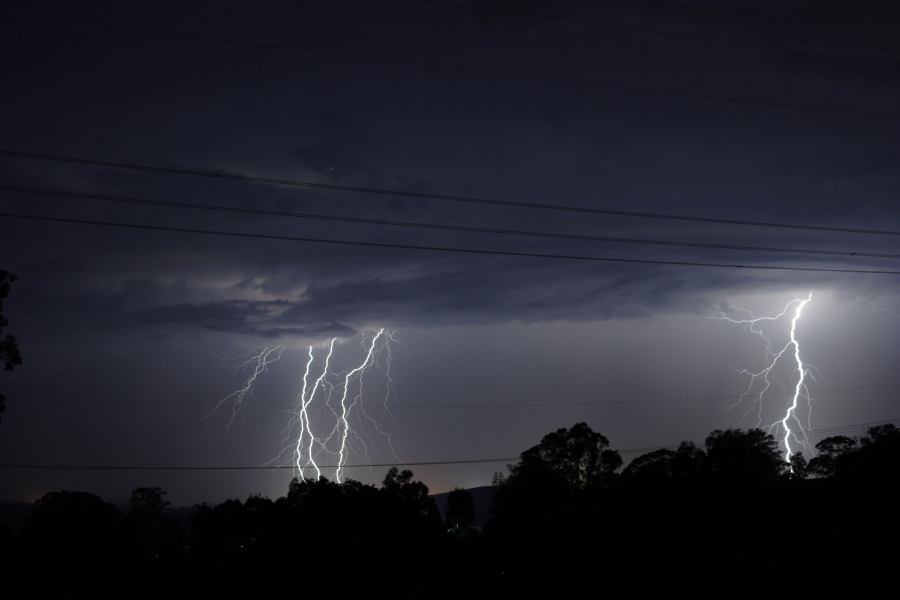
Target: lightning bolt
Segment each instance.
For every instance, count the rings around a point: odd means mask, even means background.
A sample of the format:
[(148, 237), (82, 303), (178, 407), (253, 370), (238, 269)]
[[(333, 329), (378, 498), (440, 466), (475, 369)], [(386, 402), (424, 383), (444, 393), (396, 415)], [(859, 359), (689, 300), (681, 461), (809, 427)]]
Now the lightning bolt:
[(225, 404), (230, 402), (232, 407), (231, 416), (225, 430), (229, 430), (237, 416), (243, 407), (243, 401), (248, 396), (252, 396), (254, 385), (256, 381), (269, 367), (274, 362), (280, 360), (284, 349), (280, 344), (269, 348), (265, 348), (241, 361), (235, 366), (235, 370), (242, 371), (252, 367), (252, 371), (243, 386), (220, 399), (212, 411), (203, 418), (208, 418), (220, 410)]
[[(341, 434), (341, 440), (339, 452), (339, 459), (335, 474), (335, 480), (340, 483), (346, 455), (346, 448), (349, 429), (349, 423), (347, 419), (348, 410), (352, 409), (361, 397), (362, 391), (362, 376), (372, 359), (376, 344), (385, 332), (382, 327), (372, 339), (366, 356), (362, 364), (347, 373), (344, 379), (343, 392), (340, 403), (341, 407), (341, 413), (339, 423)], [(360, 388), (360, 394), (355, 397), (349, 408), (346, 403), (351, 378), (358, 375)]]
[[(311, 466), (315, 469), (317, 480), (321, 475), (321, 471), (317, 464), (313, 453), (315, 444), (317, 440), (312, 431), (309, 411), (309, 407), (312, 402), (316, 392), (322, 385), (327, 375), (335, 344), (337, 338), (332, 338), (329, 344), (329, 348), (322, 372), (315, 381), (311, 390), (307, 393), (310, 368), (314, 359), (313, 346), (308, 346), (308, 358), (304, 374), (301, 392), (298, 397), (298, 407), (296, 413), (296, 420), (299, 424), (299, 433), (295, 446), (294, 455), (296, 470), (300, 477), (304, 479), (304, 468)], [(304, 441), (308, 436), (308, 447), (305, 464), (303, 451)]]
[[(786, 357), (794, 359), (791, 374), (796, 373), (796, 379), (790, 399), (782, 417), (764, 427), (770, 434), (779, 429), (783, 432), (784, 459), (787, 463), (795, 452), (792, 441), (809, 450), (808, 431), (811, 427), (812, 407), (810, 395), (806, 384), (807, 378), (813, 378), (812, 367), (803, 362), (800, 341), (797, 335), (797, 329), (805, 307), (812, 299), (812, 291), (804, 298), (795, 298), (789, 301), (780, 312), (770, 315), (757, 316), (747, 309), (736, 309), (749, 314), (748, 318), (731, 318), (723, 312), (716, 318), (740, 325), (763, 339), (765, 346), (766, 364), (760, 371), (753, 371), (742, 369), (738, 371), (749, 377), (749, 382), (744, 392), (739, 395), (737, 401), (729, 408), (733, 408), (743, 403), (759, 385), (759, 392), (755, 400), (757, 412), (757, 428), (762, 426), (764, 398), (775, 380), (774, 370)], [(765, 329), (767, 324), (776, 324), (790, 315), (789, 339), (786, 343), (776, 348)], [(798, 413), (802, 400), (807, 405), (806, 426), (801, 420)], [(752, 406), (745, 415), (752, 411)]]
[[(801, 317), (803, 308), (813, 299), (811, 291), (807, 298), (799, 303), (791, 320), (790, 337), (790, 343), (793, 347), (798, 377), (791, 403), (781, 421), (781, 425), (784, 430), (785, 461), (789, 462), (793, 453), (790, 444), (791, 437), (794, 435), (790, 428), (790, 422), (796, 412), (801, 394), (809, 401), (809, 396), (805, 381), (808, 371), (801, 358), (800, 345), (796, 335), (797, 324)], [(800, 421), (796, 419), (804, 438), (802, 444), (808, 439)]]
[[(391, 374), (391, 344), (396, 341), (392, 332), (380, 327), (371, 336), (363, 339), (364, 358), (360, 364), (345, 372), (333, 372), (332, 364), (338, 339), (333, 337), (327, 345), (327, 352), (320, 353), (317, 361), (316, 343), (305, 347), (306, 360), (299, 390), (296, 395), (291, 416), (282, 432), (282, 450), (269, 464), (277, 463), (289, 454), (297, 477), (305, 480), (307, 471), (312, 470), (317, 480), (323, 476), (319, 460), (323, 454), (334, 457), (336, 461), (334, 480), (340, 483), (344, 476), (344, 468), (351, 453), (361, 454), (369, 463), (369, 444), (373, 443), (366, 430), (367, 424), (383, 437), (391, 454), (398, 464), (403, 464), (395, 452), (391, 438), (380, 426), (380, 421), (367, 413), (362, 403), (364, 374), (375, 367), (384, 373), (385, 389), (380, 416), (390, 414), (389, 403), (393, 386)], [(253, 367), (252, 373), (241, 387), (219, 401), (211, 415), (228, 402), (232, 402), (232, 414), (229, 427), (242, 408), (244, 398), (251, 394), (256, 381), (286, 350), (282, 345), (261, 350), (239, 364), (238, 369)], [(334, 421), (325, 428), (327, 435), (321, 435), (322, 418), (313, 419), (313, 412), (323, 413)], [(320, 370), (313, 381), (313, 373), (318, 370), (317, 362), (322, 360), (322, 353), (324, 357)]]
[(372, 425), (373, 429), (383, 437), (392, 456), (398, 464), (402, 463), (395, 450), (392, 441), (391, 436), (381, 428), (381, 423), (387, 414), (393, 421), (393, 414), (390, 409), (389, 401), (391, 397), (394, 385), (391, 373), (392, 355), (391, 346), (397, 342), (391, 331), (385, 331), (384, 357), (385, 363), (383, 370), (386, 382), (384, 395), (379, 417), (377, 419), (372, 417), (366, 412), (365, 407), (360, 406), (360, 414)]

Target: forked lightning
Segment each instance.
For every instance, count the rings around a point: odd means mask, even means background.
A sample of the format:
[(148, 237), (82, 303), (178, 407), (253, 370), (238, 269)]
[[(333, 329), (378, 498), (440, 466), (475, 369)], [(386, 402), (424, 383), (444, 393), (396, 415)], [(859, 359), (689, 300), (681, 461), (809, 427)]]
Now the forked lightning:
[[(367, 414), (362, 403), (364, 374), (374, 367), (380, 367), (383, 372), (385, 387), (382, 415), (389, 413), (388, 402), (393, 382), (390, 375), (392, 333), (381, 327), (364, 341), (365, 354), (361, 363), (346, 372), (335, 372), (332, 365), (338, 338), (332, 338), (318, 355), (318, 368), (316, 346), (312, 344), (305, 348), (305, 366), (291, 416), (283, 432), (283, 450), (272, 463), (290, 454), (296, 477), (303, 478), (313, 475), (317, 479), (324, 475), (319, 461), (323, 455), (334, 459), (333, 479), (338, 482), (342, 481), (348, 458), (353, 450), (368, 462), (368, 445), (365, 440), (372, 441), (365, 429), (367, 422), (384, 439), (391, 454), (399, 464), (389, 435), (381, 428), (378, 420)], [(242, 407), (243, 398), (251, 394), (258, 378), (286, 349), (281, 346), (263, 349), (240, 366), (254, 368), (242, 387), (220, 400), (213, 412), (229, 402), (233, 405), (229, 427)], [(359, 423), (359, 427), (354, 429), (353, 422)], [(314, 412), (319, 418), (313, 418)]]
[[(806, 382), (812, 376), (810, 366), (804, 362), (797, 330), (805, 307), (812, 301), (811, 291), (805, 298), (794, 298), (778, 313), (772, 315), (756, 316), (747, 309), (737, 309), (750, 315), (746, 318), (733, 318), (722, 312), (717, 318), (743, 326), (763, 339), (765, 346), (766, 364), (760, 371), (741, 369), (741, 373), (749, 376), (748, 386), (732, 407), (742, 404), (756, 389), (755, 407), (757, 412), (757, 426), (762, 426), (764, 401), (775, 379), (775, 369), (785, 359), (792, 360), (791, 374), (795, 381), (790, 387), (793, 391), (788, 395), (789, 401), (781, 417), (764, 426), (770, 433), (781, 429), (785, 461), (789, 462), (797, 450), (792, 443), (809, 449), (808, 431), (811, 427), (812, 405)], [(789, 336), (787, 342), (777, 347), (763, 326), (776, 324), (790, 315)], [(805, 424), (798, 413), (802, 403), (806, 408)]]

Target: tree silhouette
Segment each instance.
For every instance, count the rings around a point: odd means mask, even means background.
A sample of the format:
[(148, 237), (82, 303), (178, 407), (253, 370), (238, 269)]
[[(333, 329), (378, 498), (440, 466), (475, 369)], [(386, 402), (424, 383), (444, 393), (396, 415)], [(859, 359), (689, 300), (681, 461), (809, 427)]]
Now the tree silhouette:
[(158, 487), (140, 487), (132, 491), (128, 504), (128, 512), (124, 519), (123, 526), (130, 550), (138, 557), (155, 561), (172, 558), (178, 541), (178, 534), (176, 524), (169, 510), (170, 503), (165, 498), (166, 492)]
[(898, 433), (898, 428), (893, 424), (889, 423), (887, 424), (879, 425), (868, 428), (867, 432), (867, 436), (863, 437), (861, 441), (863, 448), (870, 446), (894, 442)]
[(671, 476), (671, 464), (676, 452), (666, 449), (661, 449), (639, 456), (632, 460), (622, 473), (623, 478), (630, 483), (642, 485), (659, 485)]
[[(4, 597), (147, 597), (214, 596), (218, 598), (295, 595), (299, 579), (307, 596), (317, 589), (338, 597), (450, 597), (466, 595), (498, 597), (581, 597), (626, 589), (625, 597), (654, 596), (653, 581), (665, 582), (667, 595), (696, 594), (698, 583), (719, 597), (755, 572), (780, 589), (803, 573), (826, 572), (827, 580), (892, 586), (900, 524), (894, 515), (900, 502), (900, 431), (890, 425), (871, 428), (858, 440), (839, 436), (822, 440), (810, 467), (814, 476), (806, 480), (800, 455), (791, 456), (791, 474), (773, 437), (759, 430), (712, 431), (703, 451), (690, 442), (638, 456), (617, 476), (619, 461), (604, 437), (582, 424), (552, 432), (527, 451), (495, 490), (495, 500), (484, 529), (472, 529), (472, 497), (468, 491), (456, 489), (448, 497), (448, 512), (443, 527), (427, 488), (407, 470), (389, 469), (380, 487), (355, 481), (292, 480), (285, 496), (274, 501), (258, 496), (193, 507), (189, 513), (170, 508), (163, 489), (144, 486), (133, 491), (125, 515), (93, 494), (65, 491), (48, 493), (35, 503), (24, 531), (0, 535), (0, 563), (6, 567), (0, 585)], [(813, 552), (791, 552), (792, 544), (812, 546)]]
[(900, 477), (897, 473), (897, 463), (900, 459), (900, 432), (893, 423), (868, 428), (865, 436), (860, 439), (858, 445), (847, 449), (845, 444), (834, 446), (844, 452), (835, 456), (831, 464), (833, 478), (851, 485), (869, 485), (896, 490), (900, 485)]
[(751, 429), (746, 431), (735, 429), (715, 430), (705, 440), (707, 455), (706, 460), (710, 475), (716, 479), (746, 484), (775, 479), (785, 471), (787, 466), (781, 455), (778, 445), (773, 436), (760, 429)]
[[(5, 317), (3, 312), (5, 299), (8, 297), (11, 285), (17, 279), (16, 275), (4, 270), (0, 270), (0, 363), (2, 363), (4, 370), (9, 371), (22, 364), (22, 359), (16, 338), (13, 334), (5, 331), (8, 325), (8, 321)], [(0, 392), (0, 421), (5, 408), (6, 396)]]
[(120, 533), (118, 527), (121, 521), (121, 515), (115, 507), (93, 494), (77, 491), (57, 491), (46, 494), (34, 503), (30, 519), (24, 532), (25, 553), (29, 562), (38, 565), (53, 565), (48, 569), (41, 569), (40, 574), (44, 588), (67, 597), (80, 597), (80, 592), (95, 587), (104, 574), (124, 558), (120, 550)]
[(391, 467), (386, 474), (382, 484), (382, 490), (387, 493), (394, 494), (406, 501), (415, 502), (428, 497), (428, 489), (424, 483), (414, 480), (414, 475), (412, 471), (408, 469), (401, 471), (395, 467)]
[(475, 514), (473, 499), (472, 495), (468, 490), (456, 488), (447, 495), (447, 511), (445, 519), (445, 524), (448, 530), (457, 533), (462, 533), (471, 528), (474, 522)]
[(622, 460), (618, 452), (609, 449), (609, 441), (605, 436), (592, 430), (586, 423), (580, 422), (567, 429), (561, 428), (544, 436), (539, 444), (523, 452), (520, 457), (520, 463), (512, 468), (510, 478), (525, 477), (531, 474), (542, 474), (557, 478), (573, 491), (579, 491), (605, 482), (622, 466)]
[(436, 523), (440, 521), (439, 514), (433, 500), (429, 495), (428, 487), (420, 481), (415, 481), (413, 472), (409, 470), (400, 471), (395, 467), (391, 467), (387, 473), (382, 483), (381, 493), (399, 506), (419, 516)]
[[(594, 536), (599, 536), (602, 528), (609, 525), (606, 494), (612, 491), (616, 473), (622, 463), (619, 453), (610, 449), (608, 439), (580, 421), (570, 428), (561, 428), (544, 436), (538, 444), (520, 454), (520, 462), (509, 467), (510, 475), (498, 488), (485, 531), (500, 570), (516, 581), (530, 581), (534, 584), (527, 589), (527, 595), (549, 594), (560, 595), (564, 591), (556, 587), (561, 583), (569, 585), (576, 580), (555, 576), (562, 568), (587, 569), (587, 562), (603, 558), (581, 550), (584, 542)], [(541, 583), (534, 580), (534, 573), (541, 573)]]
[(140, 487), (132, 491), (129, 501), (129, 509), (132, 514), (161, 514), (170, 504), (169, 500), (165, 500), (166, 492), (158, 487)]
[(788, 474), (791, 479), (805, 479), (809, 474), (809, 466), (808, 462), (802, 453), (798, 452), (791, 455), (789, 461), (789, 470)]
[(681, 442), (681, 443), (671, 458), (669, 464), (670, 473), (675, 477), (684, 480), (695, 479), (702, 476), (706, 465), (706, 453), (700, 449), (692, 442)]
[(858, 448), (858, 443), (855, 439), (845, 436), (833, 436), (825, 439), (816, 444), (817, 455), (810, 460), (808, 465), (810, 473), (820, 477), (829, 477), (833, 475), (836, 469), (837, 463), (845, 459), (845, 457)]

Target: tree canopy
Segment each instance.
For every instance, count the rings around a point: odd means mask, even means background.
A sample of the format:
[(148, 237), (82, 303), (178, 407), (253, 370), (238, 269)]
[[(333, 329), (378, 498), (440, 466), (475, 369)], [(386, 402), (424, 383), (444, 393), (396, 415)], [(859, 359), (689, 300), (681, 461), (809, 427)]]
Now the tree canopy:
[(35, 502), (22, 532), (0, 536), (0, 552), (6, 569), (0, 585), (7, 596), (110, 597), (173, 597), (188, 594), (226, 598), (322, 591), (336, 597), (519, 597), (656, 596), (655, 585), (664, 584), (664, 596), (696, 592), (698, 583), (713, 596), (735, 595), (753, 582), (746, 574), (761, 574), (760, 589), (796, 583), (808, 591), (810, 573), (829, 573), (823, 580), (891, 588), (900, 526), (894, 517), (900, 498), (900, 431), (890, 424), (871, 428), (860, 438), (837, 436), (820, 441), (807, 478), (797, 476), (798, 456), (791, 474), (772, 436), (758, 429), (713, 431), (702, 449), (690, 442), (636, 456), (624, 470), (606, 438), (582, 422), (550, 433), (523, 453), (506, 478), (497, 478), (493, 505), (483, 529), (475, 526), (471, 492), (458, 489), (449, 493), (443, 522), (427, 487), (408, 470), (390, 469), (379, 486), (348, 480), (340, 484), (323, 478), (291, 480), (285, 496), (273, 500), (257, 495), (184, 509), (173, 509), (161, 487), (137, 487), (121, 509), (92, 494), (74, 491), (49, 492)]
[(592, 430), (585, 422), (578, 422), (570, 428), (561, 428), (544, 436), (539, 443), (521, 454), (519, 464), (511, 469), (511, 478), (547, 475), (557, 479), (572, 491), (583, 490), (608, 480), (622, 466), (622, 459), (617, 451), (609, 449), (609, 441), (605, 436)]
[[(9, 371), (22, 364), (22, 359), (17, 341), (14, 335), (6, 330), (8, 326), (8, 321), (4, 313), (4, 304), (10, 292), (11, 284), (17, 279), (16, 275), (4, 270), (0, 270), (0, 362), (3, 366), (4, 370)], [(0, 420), (5, 409), (5, 404), (6, 398), (4, 394), (0, 393)]]

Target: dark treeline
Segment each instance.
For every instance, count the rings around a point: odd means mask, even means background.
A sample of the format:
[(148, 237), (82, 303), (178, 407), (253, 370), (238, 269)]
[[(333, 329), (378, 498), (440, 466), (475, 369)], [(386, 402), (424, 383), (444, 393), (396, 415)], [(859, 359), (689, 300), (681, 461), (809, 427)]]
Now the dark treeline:
[(853, 598), (861, 594), (896, 597), (900, 494), (900, 432), (892, 424), (871, 428), (863, 438), (831, 437), (817, 444), (818, 455), (807, 463), (799, 455), (787, 466), (773, 437), (759, 430), (714, 431), (701, 448), (686, 441), (676, 450), (658, 450), (636, 458), (627, 467), (605, 437), (581, 423), (549, 434), (523, 454), (505, 477), (497, 477), (493, 505), (484, 527), (476, 527), (471, 495), (463, 489), (450, 493), (442, 516), (426, 488), (411, 472), (391, 469), (380, 487), (354, 482), (292, 481), (286, 495), (273, 501), (259, 496), (178, 510), (170, 507), (161, 488), (135, 489), (127, 507), (118, 508), (87, 492), (50, 492), (36, 502), (22, 531), (0, 531), (3, 597), (211, 597), (305, 597), (321, 593), (333, 597), (684, 597), (781, 596), (788, 590), (837, 592), (848, 585)]

